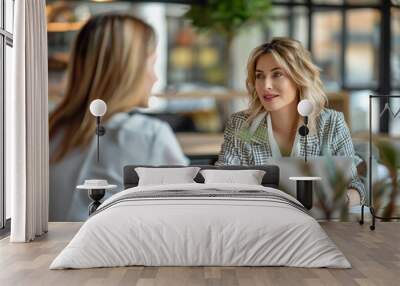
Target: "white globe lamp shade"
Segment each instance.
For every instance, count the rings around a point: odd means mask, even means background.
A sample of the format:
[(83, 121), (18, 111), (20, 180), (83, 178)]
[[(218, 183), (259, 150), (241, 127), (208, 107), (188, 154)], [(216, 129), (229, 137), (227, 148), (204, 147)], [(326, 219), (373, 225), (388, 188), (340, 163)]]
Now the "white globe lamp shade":
[(102, 116), (106, 113), (107, 109), (107, 105), (106, 104), (103, 100), (99, 99), (95, 99), (97, 100), (93, 100), (90, 105), (90, 110), (91, 114), (97, 117), (101, 117)]
[(297, 107), (298, 112), (300, 115), (305, 117), (310, 115), (312, 113), (313, 109), (313, 105), (311, 101), (307, 99), (305, 99), (300, 101)]

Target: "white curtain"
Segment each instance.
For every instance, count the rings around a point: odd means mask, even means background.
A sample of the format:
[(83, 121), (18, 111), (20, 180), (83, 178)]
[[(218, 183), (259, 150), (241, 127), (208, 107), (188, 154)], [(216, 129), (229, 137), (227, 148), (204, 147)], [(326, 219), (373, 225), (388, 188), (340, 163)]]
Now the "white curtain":
[(14, 33), (14, 46), (13, 51), (14, 63), (12, 89), (11, 96), (6, 96), (6, 187), (11, 189), (11, 233), (10, 242), (28, 242), (48, 231), (48, 186), (49, 182), (48, 143), (48, 104), (47, 33), (45, 7), (45, 0), (19, 0), (15, 2)]

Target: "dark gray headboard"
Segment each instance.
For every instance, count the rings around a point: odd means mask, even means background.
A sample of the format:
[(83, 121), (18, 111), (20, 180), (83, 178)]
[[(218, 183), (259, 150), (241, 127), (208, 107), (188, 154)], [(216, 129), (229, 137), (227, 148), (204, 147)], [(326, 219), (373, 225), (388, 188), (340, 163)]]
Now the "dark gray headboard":
[[(213, 169), (236, 170), (241, 170), (254, 169), (267, 171), (262, 180), (262, 185), (268, 187), (278, 188), (279, 184), (279, 167), (275, 165), (246, 166), (224, 166), (202, 165), (198, 165), (194, 167), (199, 167), (202, 169)], [(138, 185), (139, 178), (135, 170), (136, 167), (145, 167), (168, 168), (187, 167), (185, 166), (157, 166), (135, 165), (129, 165), (124, 167), (124, 189), (135, 187)], [(198, 183), (204, 183), (204, 179), (200, 173), (193, 179)]]

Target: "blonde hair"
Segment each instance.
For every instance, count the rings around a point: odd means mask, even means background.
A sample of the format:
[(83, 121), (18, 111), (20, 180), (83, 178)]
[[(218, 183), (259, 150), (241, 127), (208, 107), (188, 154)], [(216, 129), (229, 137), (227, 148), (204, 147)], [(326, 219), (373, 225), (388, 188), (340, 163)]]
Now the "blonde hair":
[(250, 122), (259, 114), (265, 111), (263, 106), (256, 92), (255, 85), (256, 76), (255, 73), (257, 63), (260, 57), (266, 54), (270, 53), (278, 63), (287, 73), (296, 85), (299, 98), (299, 101), (303, 99), (308, 99), (312, 101), (314, 109), (309, 119), (310, 132), (315, 132), (315, 128), (316, 118), (327, 103), (327, 98), (323, 89), (323, 85), (320, 76), (320, 69), (312, 63), (310, 53), (304, 48), (300, 42), (289, 38), (278, 37), (272, 39), (272, 41), (256, 47), (252, 52), (249, 58), (247, 66), (247, 73), (246, 86), (250, 99), (250, 104), (247, 112), (249, 115), (248, 122)]
[(75, 148), (83, 148), (88, 145), (93, 137), (95, 126), (95, 120), (89, 111), (89, 106), (92, 100), (101, 99), (107, 103), (107, 112), (102, 119), (106, 121), (117, 112), (126, 112), (137, 106), (145, 106), (147, 102), (147, 95), (143, 85), (145, 70), (148, 57), (155, 51), (156, 42), (154, 30), (147, 24), (131, 15), (107, 14), (93, 17), (84, 25), (77, 35), (72, 51), (68, 73), (66, 92), (61, 103), (50, 116), (49, 123), (50, 140), (61, 130), (64, 130), (63, 139), (58, 149), (52, 156), (51, 161), (55, 162), (60, 160), (70, 151)]

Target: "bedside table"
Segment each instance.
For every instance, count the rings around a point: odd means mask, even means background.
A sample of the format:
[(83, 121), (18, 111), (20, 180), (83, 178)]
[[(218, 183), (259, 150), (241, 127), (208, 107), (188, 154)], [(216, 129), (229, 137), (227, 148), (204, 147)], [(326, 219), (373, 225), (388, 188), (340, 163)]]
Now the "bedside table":
[(306, 208), (309, 210), (313, 207), (313, 181), (320, 181), (322, 177), (310, 177), (304, 176), (306, 177), (290, 177), (289, 179), (293, 181), (296, 181), (296, 196), (297, 200), (301, 202), (304, 206)]
[(80, 185), (76, 187), (79, 190), (86, 190), (88, 193), (89, 198), (92, 200), (92, 203), (88, 206), (89, 216), (94, 212), (96, 211), (96, 210), (101, 204), (100, 200), (104, 197), (106, 191), (114, 189), (118, 186), (114, 185), (109, 185), (106, 180), (85, 180), (85, 184), (84, 185)]

